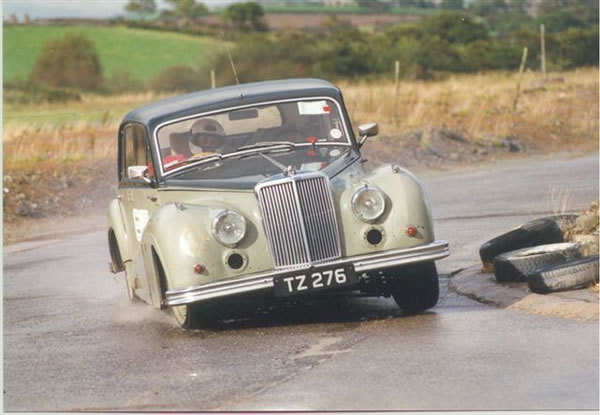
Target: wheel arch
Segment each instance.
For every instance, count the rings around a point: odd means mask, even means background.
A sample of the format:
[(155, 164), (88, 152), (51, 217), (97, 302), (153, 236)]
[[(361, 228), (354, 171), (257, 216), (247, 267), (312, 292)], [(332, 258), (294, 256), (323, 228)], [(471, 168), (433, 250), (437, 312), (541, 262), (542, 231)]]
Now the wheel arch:
[(168, 288), (168, 284), (167, 273), (168, 265), (165, 264), (164, 253), (161, 249), (161, 246), (155, 238), (145, 232), (143, 238), (142, 248), (143, 252), (144, 264), (146, 280), (150, 294), (150, 298), (149, 302), (154, 308), (161, 309), (165, 308), (164, 301), (166, 292)]
[[(123, 207), (119, 199), (115, 198), (110, 202), (108, 212), (108, 218), (109, 228), (108, 237), (109, 247), (111, 250), (111, 259), (115, 258), (112, 254), (117, 252), (112, 250), (116, 247), (117, 248), (120, 259), (120, 264), (122, 265), (126, 262), (131, 260), (131, 255), (129, 251), (128, 237), (124, 219)], [(114, 261), (113, 265), (117, 265)], [(111, 234), (113, 239), (111, 241)]]
[(154, 275), (156, 279), (157, 288), (157, 293), (159, 296), (159, 307), (164, 308), (163, 302), (167, 288), (166, 272), (163, 265), (159, 255), (154, 245), (150, 246), (150, 251), (152, 260), (152, 264), (154, 271), (153, 275)]
[(112, 269), (115, 273), (124, 271), (125, 269), (122, 258), (117, 239), (114, 231), (112, 227), (108, 231), (108, 242), (110, 255), (112, 263)]

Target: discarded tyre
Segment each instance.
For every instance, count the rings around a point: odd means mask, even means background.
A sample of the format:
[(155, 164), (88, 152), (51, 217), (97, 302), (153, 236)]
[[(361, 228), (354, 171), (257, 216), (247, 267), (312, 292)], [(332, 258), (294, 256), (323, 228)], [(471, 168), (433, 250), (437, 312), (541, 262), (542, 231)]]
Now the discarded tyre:
[(544, 294), (552, 292), (584, 288), (593, 283), (598, 283), (599, 279), (599, 255), (594, 255), (575, 259), (571, 261), (539, 270), (528, 277), (528, 283), (530, 290), (536, 293)]
[(500, 282), (526, 282), (528, 276), (540, 269), (553, 265), (562, 263), (581, 256), (579, 249), (579, 244), (573, 243), (560, 243), (556, 244), (548, 244), (530, 248), (526, 248), (508, 252), (497, 256), (493, 261), (495, 278)]
[(519, 227), (490, 240), (482, 245), (479, 252), (480, 256), (485, 268), (491, 268), (494, 258), (498, 255), (515, 250), (545, 244), (559, 243), (564, 241), (562, 232), (558, 222), (553, 218), (544, 218), (525, 223)]

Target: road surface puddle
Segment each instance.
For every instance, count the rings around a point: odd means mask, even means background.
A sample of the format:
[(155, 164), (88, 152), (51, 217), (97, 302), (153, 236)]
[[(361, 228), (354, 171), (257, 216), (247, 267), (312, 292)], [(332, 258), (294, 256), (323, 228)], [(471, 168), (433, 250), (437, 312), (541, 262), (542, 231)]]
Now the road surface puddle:
[(293, 357), (294, 360), (306, 358), (311, 357), (326, 357), (349, 352), (353, 349), (347, 349), (335, 350), (334, 347), (332, 351), (332, 346), (344, 340), (343, 338), (339, 337), (326, 337), (319, 340), (317, 344), (311, 346), (306, 350), (298, 354)]

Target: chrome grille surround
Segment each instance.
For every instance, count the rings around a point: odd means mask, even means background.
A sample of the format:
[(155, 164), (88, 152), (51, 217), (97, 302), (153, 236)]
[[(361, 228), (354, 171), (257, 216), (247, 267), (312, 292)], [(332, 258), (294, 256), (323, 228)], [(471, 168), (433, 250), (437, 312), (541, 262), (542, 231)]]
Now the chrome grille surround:
[(312, 172), (266, 181), (258, 184), (255, 189), (259, 202), (265, 231), (274, 263), (276, 269), (302, 267), (312, 264), (316, 264), (341, 257), (341, 247), (335, 210), (327, 176)]

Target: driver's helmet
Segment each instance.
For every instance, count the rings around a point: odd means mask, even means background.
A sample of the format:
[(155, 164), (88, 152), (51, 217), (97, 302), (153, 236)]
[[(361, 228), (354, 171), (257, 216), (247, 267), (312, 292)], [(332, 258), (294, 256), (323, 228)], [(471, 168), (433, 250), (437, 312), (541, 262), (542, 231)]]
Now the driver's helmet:
[(190, 147), (193, 153), (214, 151), (221, 142), (223, 136), (225, 135), (224, 130), (220, 123), (212, 119), (202, 119), (195, 122), (190, 129)]

